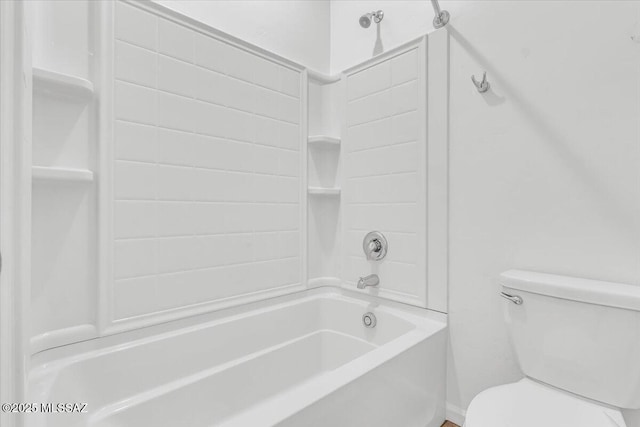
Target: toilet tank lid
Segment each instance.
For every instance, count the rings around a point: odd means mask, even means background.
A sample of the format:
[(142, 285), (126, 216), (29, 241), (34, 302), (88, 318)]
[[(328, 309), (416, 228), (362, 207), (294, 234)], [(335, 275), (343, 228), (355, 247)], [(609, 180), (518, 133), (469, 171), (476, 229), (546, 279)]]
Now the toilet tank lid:
[(640, 311), (640, 286), (565, 276), (521, 270), (507, 270), (500, 275), (500, 283), (502, 287), (570, 300), (600, 305)]

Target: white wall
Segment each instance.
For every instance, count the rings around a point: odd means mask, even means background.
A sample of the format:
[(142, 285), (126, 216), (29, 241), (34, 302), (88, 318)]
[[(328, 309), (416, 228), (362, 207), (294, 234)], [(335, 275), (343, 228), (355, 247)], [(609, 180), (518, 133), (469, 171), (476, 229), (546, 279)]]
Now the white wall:
[(329, 69), (329, 0), (220, 0), (212, 1), (154, 0), (159, 3), (227, 33), (318, 71), (328, 73)]
[[(583, 1), (555, 2), (497, 2), (477, 2), (451, 24), (450, 33), (450, 310), (451, 344), (449, 403), (465, 408), (476, 393), (491, 385), (512, 381), (521, 376), (507, 342), (496, 278), (506, 268), (520, 268), (583, 277), (640, 284), (640, 147), (639, 136), (640, 100), (640, 45), (630, 38), (640, 12), (639, 2), (605, 2)], [(486, 69), (493, 90), (482, 96), (469, 80), (471, 74), (479, 75)], [(603, 21), (604, 14), (616, 18)]]

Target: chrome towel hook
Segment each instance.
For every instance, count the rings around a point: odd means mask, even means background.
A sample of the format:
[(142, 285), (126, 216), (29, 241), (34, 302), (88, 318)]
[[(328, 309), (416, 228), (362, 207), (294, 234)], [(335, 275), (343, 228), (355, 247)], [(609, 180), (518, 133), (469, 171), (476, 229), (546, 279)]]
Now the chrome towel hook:
[(472, 82), (473, 82), (477, 89), (479, 93), (484, 93), (488, 91), (490, 87), (490, 85), (486, 77), (486, 70), (483, 74), (482, 82), (478, 82), (472, 74), (471, 78)]

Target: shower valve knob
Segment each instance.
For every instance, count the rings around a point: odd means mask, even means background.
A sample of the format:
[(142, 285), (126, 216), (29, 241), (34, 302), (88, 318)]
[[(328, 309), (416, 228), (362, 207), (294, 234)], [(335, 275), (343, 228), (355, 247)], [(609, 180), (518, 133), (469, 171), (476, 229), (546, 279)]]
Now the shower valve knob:
[(386, 239), (383, 234), (377, 231), (372, 231), (366, 235), (363, 241), (363, 250), (368, 260), (378, 261), (383, 259), (386, 255), (388, 248), (388, 244)]

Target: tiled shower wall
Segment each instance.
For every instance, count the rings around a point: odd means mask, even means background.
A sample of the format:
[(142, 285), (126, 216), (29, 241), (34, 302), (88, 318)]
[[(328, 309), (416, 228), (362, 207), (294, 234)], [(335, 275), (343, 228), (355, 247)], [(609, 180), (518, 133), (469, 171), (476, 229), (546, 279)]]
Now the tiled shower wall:
[[(424, 47), (420, 44), (406, 51), (347, 73), (345, 160), (343, 172), (345, 177), (344, 190), (345, 239), (344, 280), (353, 283), (361, 276), (376, 273), (381, 277), (379, 292), (383, 296), (425, 306), (426, 302), (426, 223), (425, 219), (426, 191), (426, 154), (425, 73), (422, 58)], [(378, 262), (367, 262), (361, 245), (364, 237), (371, 230), (382, 231), (389, 243), (389, 250), (385, 259)]]
[(300, 283), (300, 229), (301, 219), (300, 188), (301, 157), (300, 153), (301, 73), (296, 70), (129, 4), (117, 2), (115, 17), (115, 186), (113, 318), (117, 320), (226, 299)]

